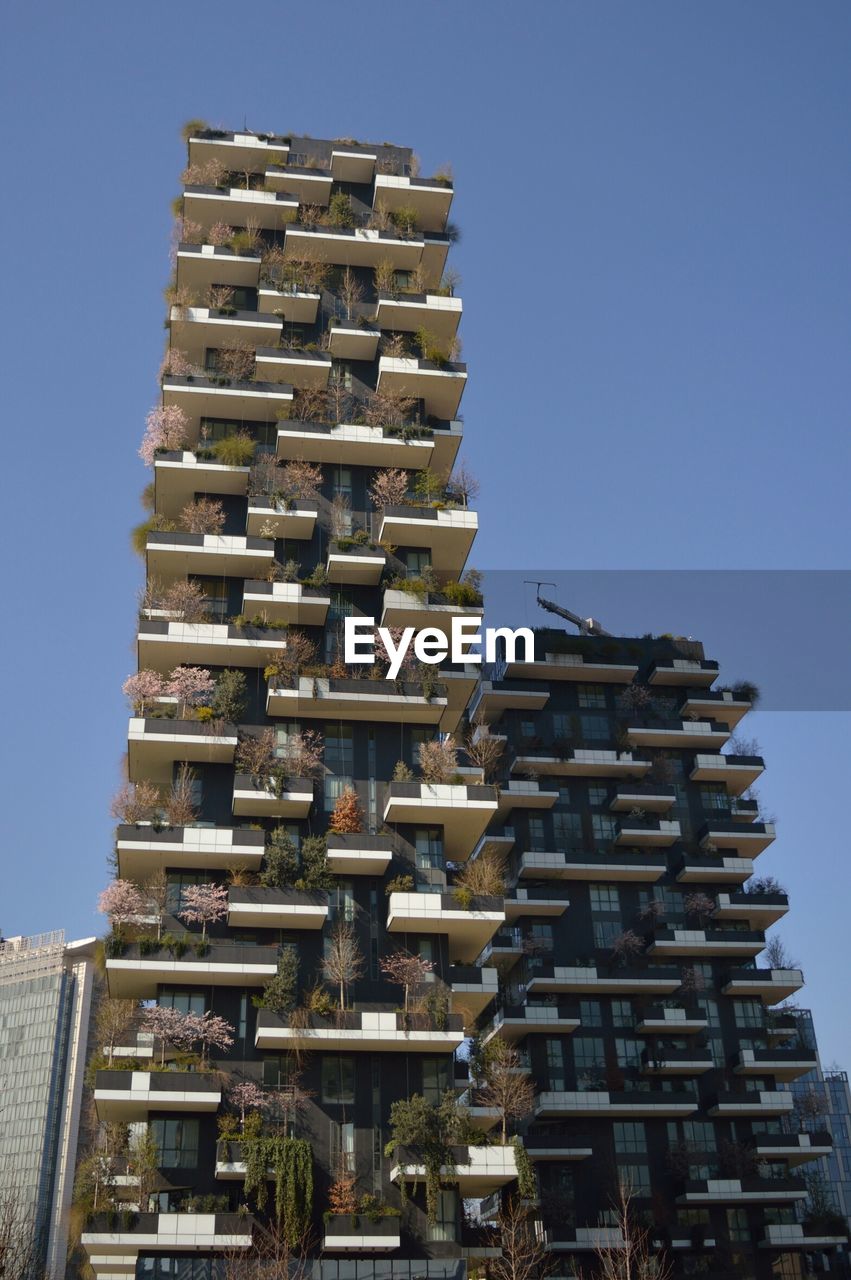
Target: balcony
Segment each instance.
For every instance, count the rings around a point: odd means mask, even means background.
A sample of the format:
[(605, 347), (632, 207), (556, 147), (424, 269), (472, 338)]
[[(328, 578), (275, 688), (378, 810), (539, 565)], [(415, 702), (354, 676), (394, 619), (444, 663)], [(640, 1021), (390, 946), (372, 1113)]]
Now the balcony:
[(532, 686), (518, 682), (494, 681), (482, 680), (474, 695), (469, 711), (470, 720), (478, 724), (486, 723), (491, 724), (497, 723), (505, 711), (539, 711), (545, 706), (549, 698), (549, 691), (544, 685)]
[(818, 1131), (814, 1133), (757, 1133), (753, 1135), (753, 1149), (756, 1156), (770, 1162), (784, 1158), (792, 1168), (812, 1160), (829, 1156), (833, 1149), (833, 1140), (830, 1134), (825, 1131)]
[(695, 1034), (705, 1031), (708, 1025), (706, 1014), (696, 1006), (679, 1006), (671, 1007), (660, 1005), (650, 1005), (642, 1011), (635, 1024), (635, 1029), (638, 1034), (650, 1034), (673, 1038), (688, 1034)]
[(221, 1082), (216, 1075), (197, 1072), (163, 1071), (153, 1072), (118, 1070), (98, 1070), (96, 1074), (94, 1099), (99, 1121), (119, 1122), (123, 1124), (146, 1120), (150, 1112), (216, 1112), (222, 1101)]
[(201, 418), (228, 419), (275, 422), (280, 414), (288, 413), (293, 398), (292, 388), (281, 384), (252, 381), (242, 381), (225, 378), (169, 375), (162, 380), (163, 402), (166, 407), (175, 405), (181, 408), (189, 421), (192, 440), (198, 442)]
[(289, 154), (291, 140), (285, 136), (205, 129), (190, 136), (188, 145), (190, 164), (202, 164), (213, 159), (218, 160), (231, 171), (254, 172), (262, 173), (272, 157), (281, 158)]
[(468, 908), (463, 906), (453, 893), (396, 892), (389, 894), (386, 926), (389, 933), (441, 935), (447, 937), (449, 963), (471, 964), (505, 920), (501, 898), (474, 897)]
[(457, 415), (467, 378), (466, 364), (447, 362), (440, 364), (433, 361), (411, 357), (379, 356), (377, 392), (413, 398), (422, 402), (427, 415), (443, 419), (455, 419)]
[(693, 1047), (685, 1048), (673, 1048), (664, 1046), (652, 1049), (648, 1048), (643, 1050), (641, 1056), (641, 1073), (650, 1076), (697, 1076), (713, 1069), (715, 1063), (710, 1049)]
[(777, 1009), (767, 1008), (766, 1013), (766, 1022), (764, 1031), (771, 1046), (791, 1039), (797, 1040), (800, 1028), (796, 1016), (792, 1013), (785, 1013)]
[(547, 810), (552, 808), (558, 800), (558, 790), (543, 789), (537, 781), (513, 779), (501, 785), (498, 798), (498, 810), (501, 815), (509, 815), (519, 809)]
[(498, 994), (499, 985), (497, 968), (474, 965), (451, 965), (446, 979), (452, 993), (452, 1007), (457, 1012), (465, 1012), (468, 1016), (468, 1021), (474, 1021), (479, 1017)]
[(724, 724), (710, 720), (696, 721), (672, 719), (630, 724), (625, 731), (629, 742), (634, 746), (683, 749), (720, 748), (728, 741), (730, 735), (728, 727)]
[(754, 864), (750, 859), (742, 858), (696, 855), (686, 853), (680, 861), (676, 876), (677, 882), (686, 883), (714, 882), (726, 884), (742, 884), (754, 874)]
[(683, 1086), (676, 1090), (650, 1090), (635, 1087), (627, 1091), (547, 1091), (538, 1095), (535, 1112), (537, 1117), (586, 1117), (598, 1116), (614, 1118), (671, 1117), (693, 1115), (699, 1108), (698, 1096), (693, 1089)]
[(139, 944), (128, 944), (120, 956), (106, 958), (106, 969), (110, 997), (122, 999), (154, 999), (160, 984), (181, 985), (261, 987), (277, 972), (278, 947), (274, 946), (253, 946), (214, 941), (196, 949), (190, 944), (200, 944), (200, 935), (186, 935), (178, 940), (188, 945), (183, 955), (174, 948), (162, 947), (153, 954), (143, 953)]
[(453, 422), (441, 427), (409, 430), (361, 424), (325, 424), (292, 420), (281, 424), (278, 431), (277, 450), (279, 458), (304, 460), (335, 465), (352, 465), (419, 470), (429, 467), (440, 474), (448, 473), (454, 463), (462, 436), (461, 423)]
[(529, 1158), (534, 1162), (567, 1161), (576, 1161), (590, 1158), (593, 1153), (590, 1138), (582, 1135), (551, 1133), (526, 1133), (523, 1138), (523, 1144)]
[(415, 294), (378, 293), (375, 320), (381, 329), (415, 333), (419, 329), (425, 329), (439, 341), (450, 345), (455, 338), (462, 314), (463, 306), (461, 298), (427, 293)]
[(329, 332), (329, 350), (332, 358), (356, 361), (373, 361), (377, 354), (381, 333), (379, 328), (373, 328), (351, 321), (337, 319), (332, 322)]
[(274, 559), (274, 544), (272, 540), (236, 535), (207, 534), (155, 531), (147, 535), (147, 567), (149, 576), (168, 582), (194, 574), (233, 577), (251, 578), (267, 572)]
[(623, 1234), (618, 1228), (603, 1226), (580, 1226), (572, 1227), (561, 1225), (545, 1232), (545, 1247), (548, 1252), (583, 1252), (587, 1251), (598, 1253), (607, 1250), (623, 1249), (625, 1246)]
[(651, 762), (627, 752), (605, 749), (592, 749), (574, 748), (566, 751), (559, 772), (565, 776), (588, 777), (642, 777), (650, 770)]
[(564, 966), (538, 960), (528, 979), (527, 986), (528, 993), (555, 992), (578, 994), (647, 995), (670, 995), (682, 985), (682, 977), (679, 969), (673, 966), (654, 966), (642, 968), (616, 968), (604, 973), (595, 966)]
[(297, 500), (287, 504), (251, 498), (248, 505), (246, 530), (249, 535), (259, 536), (262, 530), (272, 528), (272, 533), (264, 533), (264, 537), (283, 538), (305, 541), (312, 539), (318, 515), (317, 503)]
[(407, 824), (417, 826), (441, 825), (444, 829), (443, 835), (445, 856), (454, 861), (465, 861), (497, 811), (496, 789), (491, 786), (452, 784), (413, 782), (389, 782), (386, 787), (383, 820), (387, 824)]
[(327, 837), (327, 859), (329, 869), (336, 874), (345, 876), (356, 875), (383, 876), (390, 864), (393, 854), (393, 842), (389, 837), (358, 834), (341, 834), (329, 833)]
[(321, 299), (321, 294), (301, 290), (294, 288), (279, 289), (261, 285), (258, 291), (258, 308), (265, 313), (279, 316), (288, 323), (313, 325), (316, 321)]
[(395, 233), (366, 228), (350, 228), (323, 226), (308, 227), (290, 224), (285, 229), (285, 254), (293, 258), (309, 258), (341, 266), (376, 268), (382, 262), (390, 262), (395, 270), (414, 271), (420, 264), (423, 256), (424, 237), (416, 234), (406, 239)]
[(172, 345), (182, 351), (192, 363), (203, 367), (207, 348), (214, 348), (271, 346), (279, 341), (282, 325), (280, 317), (258, 311), (208, 307), (172, 305), (169, 321)]
[(519, 928), (499, 930), (486, 945), (483, 949), (480, 958), (482, 964), (493, 965), (499, 973), (505, 975), (518, 963), (525, 953), (522, 934)]
[(377, 586), (383, 574), (386, 562), (386, 552), (380, 548), (357, 544), (344, 548), (338, 542), (332, 542), (328, 550), (326, 567), (329, 581), (335, 584), (369, 586)]
[(327, 206), (329, 202), (333, 181), (331, 170), (326, 168), (274, 164), (268, 166), (265, 171), (265, 185), (273, 190), (280, 190), (298, 198), (302, 202), (310, 205)]
[(755, 1075), (760, 1076), (768, 1075), (779, 1081), (790, 1082), (816, 1069), (818, 1062), (816, 1054), (799, 1048), (779, 1049), (743, 1049), (736, 1056), (733, 1068), (734, 1074), (745, 1076)]
[(187, 286), (195, 296), (203, 294), (210, 286), (217, 285), (231, 287), (252, 288), (257, 286), (261, 264), (260, 253), (237, 253), (226, 247), (182, 242), (179, 246), (177, 254), (177, 283), (179, 287)]
[(442, 602), (444, 597), (434, 594), (419, 596), (403, 590), (389, 588), (384, 591), (381, 625), (393, 628), (413, 627), (418, 630), (428, 627), (439, 629), (448, 636), (453, 618), (465, 619), (479, 624), (483, 616), (483, 609), (478, 606), (465, 606)]
[(507, 921), (528, 916), (544, 917), (549, 916), (561, 916), (570, 905), (565, 890), (558, 887), (547, 886), (543, 888), (533, 887), (528, 889), (517, 886), (504, 900)]
[(802, 1178), (790, 1177), (782, 1178), (749, 1177), (741, 1179), (714, 1179), (686, 1180), (683, 1184), (683, 1192), (677, 1196), (676, 1203), (680, 1205), (736, 1205), (782, 1203), (792, 1203), (806, 1198), (806, 1184)]
[(518, 874), (520, 878), (599, 881), (606, 880), (629, 882), (655, 883), (666, 873), (667, 862), (664, 854), (645, 853), (639, 856), (619, 853), (588, 854), (579, 851), (533, 852), (523, 853), (520, 860)]
[(244, 774), (236, 774), (234, 781), (232, 812), (238, 816), (263, 816), (302, 819), (308, 817), (313, 804), (315, 784), (312, 779), (298, 778), (285, 778), (279, 785), (271, 778), (267, 781)]
[(299, 202), (287, 193), (196, 185), (189, 185), (184, 188), (183, 200), (185, 218), (202, 226), (206, 230), (218, 222), (230, 226), (243, 227), (250, 223), (264, 230), (280, 231), (297, 216)]
[(227, 827), (180, 826), (157, 829), (150, 825), (125, 825), (117, 827), (116, 848), (119, 876), (142, 884), (155, 873), (168, 867), (192, 870), (224, 870), (238, 867), (258, 871), (264, 854), (265, 832)]
[(737, 797), (755, 783), (764, 770), (764, 760), (760, 757), (714, 754), (696, 754), (690, 776), (691, 781), (706, 782), (723, 782), (729, 794)]
[(191, 451), (173, 451), (156, 457), (154, 465), (155, 493), (155, 505), (157, 513), (172, 519), (177, 519), (184, 507), (200, 493), (219, 495), (245, 495), (250, 468), (229, 466), (206, 459), (199, 458)]
[(452, 184), (441, 180), (376, 173), (373, 194), (373, 209), (383, 208), (389, 211), (408, 208), (415, 209), (417, 225), (426, 231), (442, 231), (445, 227), (454, 192)]
[(401, 1220), (398, 1214), (386, 1214), (370, 1218), (363, 1214), (346, 1214), (325, 1219), (322, 1248), (325, 1253), (344, 1252), (389, 1253), (401, 1248)]
[(229, 895), (228, 925), (233, 928), (309, 929), (317, 930), (322, 928), (328, 917), (328, 897), (325, 893), (301, 891), (296, 889), (274, 889), (255, 886), (242, 887), (230, 886)]
[(758, 1248), (786, 1251), (790, 1249), (800, 1249), (816, 1253), (846, 1244), (848, 1239), (847, 1233), (837, 1236), (820, 1234), (815, 1228), (806, 1228), (800, 1223), (766, 1224), (762, 1230), (762, 1238), (759, 1243)]
[(748, 931), (716, 929), (689, 929), (657, 927), (649, 937), (648, 955), (695, 956), (731, 956), (754, 957), (765, 948), (765, 937), (761, 931)]
[[(247, 1169), (246, 1152), (243, 1144), (240, 1140), (218, 1139), (216, 1151), (215, 1179), (226, 1181), (244, 1181)], [(270, 1167), (269, 1172), (269, 1180), (274, 1179), (274, 1172)]]
[(726, 1090), (717, 1093), (713, 1098), (708, 1109), (708, 1115), (719, 1118), (732, 1118), (782, 1116), (792, 1112), (794, 1105), (794, 1095), (789, 1091), (765, 1090), (756, 1090), (737, 1092)]
[(647, 677), (647, 683), (652, 685), (691, 686), (708, 688), (719, 675), (719, 665), (716, 661), (680, 658), (655, 660), (651, 665)]
[(784, 893), (738, 892), (740, 893), (718, 893), (717, 904), (712, 917), (718, 920), (746, 920), (751, 929), (764, 930), (782, 918), (788, 911), (788, 896)]
[(672, 786), (649, 782), (637, 783), (626, 782), (617, 784), (609, 807), (612, 812), (629, 812), (636, 809), (646, 812), (663, 813), (669, 811), (676, 799), (676, 789)]
[[(250, 1216), (234, 1213), (198, 1214), (188, 1213), (137, 1213), (130, 1222), (115, 1223), (111, 1214), (97, 1214), (89, 1221), (81, 1237), (81, 1241), (97, 1274), (105, 1279), (124, 1272), (127, 1261), (132, 1264), (130, 1274), (135, 1274), (136, 1255), (141, 1251), (158, 1250), (166, 1254), (178, 1252), (194, 1253), (205, 1250), (228, 1251), (251, 1248), (253, 1223)], [(113, 1263), (112, 1255), (119, 1255)]]
[(705, 823), (699, 833), (699, 841), (701, 849), (733, 849), (750, 858), (757, 856), (773, 842), (776, 836), (774, 823), (755, 822), (747, 824), (732, 820), (725, 821), (714, 818)]
[(292, 687), (269, 686), (266, 711), (268, 716), (290, 716), (359, 721), (426, 724), (439, 725), (448, 706), (443, 686), (436, 686), (434, 694), (428, 697), (423, 694), (421, 684), (414, 682), (395, 682), (385, 679), (343, 679), (301, 676)]
[(321, 589), (312, 588), (298, 583), (270, 582), (259, 580), (246, 580), (243, 593), (243, 612), (249, 616), (260, 613), (271, 622), (300, 625), (319, 626), (324, 625), (331, 602), (328, 593)]
[(190, 623), (156, 620), (142, 620), (139, 625), (137, 639), (139, 667), (167, 673), (179, 665), (263, 668), (286, 649), (286, 641), (281, 632), (252, 626), (239, 627), (232, 624)]
[[(452, 1166), (442, 1166), (441, 1173), (446, 1180), (456, 1185), (460, 1196), (465, 1199), (481, 1199), (507, 1186), (518, 1177), (515, 1146), (510, 1143), (505, 1145), (477, 1146), (460, 1146), (452, 1148)], [(425, 1166), (419, 1162), (413, 1152), (402, 1147), (390, 1172), (390, 1181), (397, 1185), (402, 1182), (422, 1184), (425, 1180)]]
[(614, 844), (643, 847), (669, 847), (682, 838), (679, 822), (656, 818), (646, 818), (639, 821), (628, 819), (619, 822)]
[(800, 970), (761, 969), (755, 967), (730, 970), (722, 988), (724, 995), (739, 996), (758, 996), (767, 1004), (774, 1004), (792, 997), (804, 984), (804, 977)]
[(443, 1028), (434, 1027), (425, 1014), (374, 1010), (348, 1010), (326, 1017), (311, 1014), (309, 1026), (291, 1026), (286, 1016), (262, 1009), (257, 1012), (256, 1049), (285, 1052), (295, 1049), (349, 1052), (360, 1050), (372, 1052), (419, 1052), (432, 1054), (453, 1052), (464, 1040), (463, 1019), (453, 1014), (448, 1015)]
[(556, 1005), (537, 1005), (527, 1003), (520, 1005), (506, 1005), (497, 1013), (492, 1021), (482, 1032), (481, 1041), (483, 1047), (496, 1036), (510, 1043), (516, 1043), (530, 1034), (540, 1033), (555, 1036), (574, 1032), (580, 1025), (580, 1020)]
[(476, 512), (464, 509), (439, 509), (415, 506), (388, 506), (381, 512), (378, 541), (409, 547), (427, 548), (430, 552), (430, 563), (437, 574), (457, 579), (464, 567), (478, 529), (478, 516)]
[(752, 708), (752, 701), (747, 698), (737, 697), (729, 690), (715, 692), (709, 691), (701, 693), (694, 693), (687, 696), (679, 709), (679, 714), (687, 718), (695, 717), (725, 723), (732, 731)]
[(598, 662), (586, 660), (583, 654), (575, 653), (546, 653), (543, 660), (537, 660), (531, 663), (518, 661), (505, 663), (504, 675), (509, 678), (534, 679), (548, 681), (576, 681), (592, 683), (631, 683), (639, 670), (636, 664), (620, 662)]
[(258, 377), (262, 377), (270, 384), (284, 383), (300, 389), (322, 389), (327, 386), (332, 366), (331, 356), (324, 352), (280, 346), (276, 347), (258, 347), (256, 354), (256, 368)]
[(205, 722), (133, 717), (129, 720), (128, 737), (128, 778), (132, 783), (146, 779), (156, 782), (171, 783), (173, 764), (185, 761), (196, 763), (232, 763), (238, 740), (236, 726), (226, 725), (217, 733), (213, 722)]
[(333, 149), (331, 155), (331, 170), (334, 181), (361, 184), (372, 183), (378, 154), (354, 145), (344, 145)]

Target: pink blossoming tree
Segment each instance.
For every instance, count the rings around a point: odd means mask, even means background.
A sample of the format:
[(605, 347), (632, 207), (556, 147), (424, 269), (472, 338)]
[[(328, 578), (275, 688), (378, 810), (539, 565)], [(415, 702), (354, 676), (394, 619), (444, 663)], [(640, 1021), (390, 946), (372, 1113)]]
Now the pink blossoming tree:
[(145, 431), (139, 451), (139, 455), (147, 466), (153, 466), (157, 450), (178, 450), (186, 443), (188, 432), (188, 422), (182, 410), (177, 405), (163, 407), (155, 407), (147, 414)]
[(187, 886), (182, 893), (182, 905), (177, 915), (188, 924), (197, 923), (202, 924), (202, 938), (206, 940), (206, 932), (208, 925), (215, 924), (227, 915), (228, 907), (228, 892), (225, 887), (211, 882)]
[(212, 678), (209, 670), (196, 667), (178, 666), (169, 674), (164, 693), (178, 700), (181, 719), (185, 717), (187, 708), (197, 706), (212, 694), (216, 681)]
[(241, 1129), (244, 1128), (247, 1110), (260, 1110), (266, 1103), (266, 1093), (255, 1081), (245, 1080), (236, 1083), (230, 1087), (227, 1093), (228, 1100), (239, 1112)]
[(121, 878), (114, 880), (98, 897), (98, 910), (108, 917), (113, 928), (119, 928), (145, 914), (146, 900), (140, 888), (132, 881)]
[(147, 669), (143, 669), (127, 678), (122, 686), (122, 692), (127, 697), (134, 709), (144, 716), (146, 702), (152, 701), (162, 696), (163, 690), (163, 677), (158, 673)]

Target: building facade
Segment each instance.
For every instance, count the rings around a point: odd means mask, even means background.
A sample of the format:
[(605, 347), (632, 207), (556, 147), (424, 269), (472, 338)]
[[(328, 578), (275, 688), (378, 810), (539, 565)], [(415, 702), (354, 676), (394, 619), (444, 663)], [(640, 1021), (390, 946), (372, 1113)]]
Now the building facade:
[(2, 1235), (17, 1238), (10, 1252), (34, 1272), (54, 1277), (64, 1275), (69, 1208), (71, 1204), (93, 975), (94, 938), (66, 944), (63, 932), (0, 940), (0, 1190)]
[(389, 681), (386, 656), (354, 669), (340, 658), (345, 617), (374, 618), (393, 632), (483, 616), (477, 578), (466, 567), (477, 525), (469, 476), (457, 463), (466, 370), (456, 357), (461, 304), (448, 266), (451, 177), (420, 178), (407, 148), (198, 129), (189, 132), (160, 396), (141, 453), (152, 468), (151, 517), (136, 534), (148, 577), (138, 631), (138, 676), (129, 682), (128, 783), (122, 798), (105, 965), (110, 998), (129, 1011), (126, 1028), (93, 1062), (93, 1102), (101, 1128), (89, 1164), (81, 1247), (98, 1280), (127, 1275), (205, 1280), (251, 1261), (303, 1263), (321, 1279), (461, 1275), (501, 1255), (508, 1212), (523, 1215), (518, 1238), (534, 1266), (566, 1277), (597, 1266), (595, 1250), (623, 1246), (618, 1189), (627, 1185), (648, 1248), (681, 1275), (758, 1277), (832, 1267), (842, 1242), (808, 1235), (795, 1210), (806, 1194), (798, 1166), (826, 1149), (828, 1138), (796, 1131), (785, 1083), (813, 1068), (813, 1054), (783, 1044), (790, 1027), (770, 1009), (802, 985), (800, 972), (757, 968), (766, 928), (787, 911), (786, 897), (755, 878), (754, 860), (775, 836), (745, 793), (764, 765), (730, 746), (752, 690), (712, 688), (719, 671), (693, 642), (593, 639), (540, 631), (535, 661), (502, 663), (482, 681), (475, 665), (408, 663)]
[(833, 1143), (830, 1153), (813, 1164), (839, 1211), (851, 1228), (851, 1091), (846, 1071), (822, 1066), (812, 1014), (808, 1009), (790, 1010), (796, 1022), (798, 1043), (816, 1055), (817, 1067), (790, 1084), (799, 1111), (817, 1117), (821, 1116), (825, 1127), (832, 1137)]

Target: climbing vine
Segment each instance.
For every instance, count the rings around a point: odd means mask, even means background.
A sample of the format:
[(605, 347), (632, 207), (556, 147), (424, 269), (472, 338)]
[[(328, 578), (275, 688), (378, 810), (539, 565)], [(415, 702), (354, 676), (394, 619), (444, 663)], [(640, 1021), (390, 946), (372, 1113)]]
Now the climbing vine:
[(518, 1175), (518, 1191), (521, 1199), (534, 1200), (537, 1196), (537, 1180), (533, 1164), (525, 1147), (522, 1140), (518, 1135), (511, 1140), (515, 1151), (515, 1158)]
[(304, 1234), (311, 1220), (313, 1200), (313, 1170), (312, 1149), (308, 1140), (275, 1135), (254, 1137), (242, 1143), (246, 1168), (245, 1187), (246, 1197), (253, 1195), (258, 1209), (263, 1210), (267, 1205), (270, 1174), (275, 1183), (275, 1212), (277, 1221), (286, 1239), (291, 1243)]

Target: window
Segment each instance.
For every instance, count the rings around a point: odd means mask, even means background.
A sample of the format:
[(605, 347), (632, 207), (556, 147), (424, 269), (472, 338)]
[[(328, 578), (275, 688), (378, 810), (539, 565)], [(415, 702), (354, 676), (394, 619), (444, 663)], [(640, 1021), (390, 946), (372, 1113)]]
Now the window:
[(534, 720), (524, 719), (520, 723), (520, 736), (526, 738), (532, 738), (536, 736), (536, 725)]
[(158, 1166), (165, 1168), (196, 1168), (198, 1163), (199, 1123), (197, 1119), (151, 1119), (150, 1130), (158, 1151)]
[(414, 835), (414, 843), (416, 854), (416, 866), (420, 869), (433, 869), (442, 870), (445, 864), (444, 860), (443, 847), (442, 828), (428, 827), (426, 828), (416, 828)]
[(631, 1027), (634, 1021), (631, 1001), (627, 1000), (611, 1000), (612, 1021), (615, 1026), (626, 1026)]
[(618, 1169), (619, 1180), (625, 1185), (629, 1187), (633, 1195), (640, 1196), (649, 1196), (651, 1193), (649, 1167), (645, 1164), (619, 1164)]
[(441, 1190), (438, 1194), (436, 1221), (428, 1225), (426, 1237), (429, 1242), (454, 1241), (456, 1237), (457, 1193), (452, 1190)]
[(430, 552), (426, 550), (408, 550), (400, 554), (405, 564), (407, 578), (420, 578), (430, 567)]
[(592, 830), (595, 840), (601, 841), (607, 843), (614, 839), (616, 832), (616, 820), (612, 817), (606, 814), (593, 813), (592, 816)]
[(591, 911), (597, 913), (620, 913), (619, 889), (613, 885), (593, 883), (589, 885), (589, 899)]
[(615, 1042), (618, 1065), (624, 1067), (641, 1067), (641, 1043), (635, 1040), (618, 1037)]
[(439, 1058), (425, 1057), (422, 1064), (423, 1096), (426, 1101), (433, 1104), (439, 1103), (446, 1090), (451, 1088), (452, 1082), (450, 1075), (451, 1065), (450, 1060), (446, 1058)]
[(292, 1057), (288, 1055), (273, 1055), (263, 1058), (263, 1083), (266, 1088), (277, 1090), (285, 1090), (291, 1088), (299, 1074)]
[(552, 1090), (565, 1090), (564, 1052), (563, 1044), (560, 1039), (549, 1038), (545, 1041), (548, 1087)]
[(227, 619), (229, 613), (228, 602), (228, 582), (225, 578), (205, 575), (190, 575), (190, 581), (199, 587), (204, 593), (203, 603), (205, 612), (210, 615), (213, 621), (221, 622)]
[(758, 1000), (743, 1000), (737, 999), (733, 1001), (736, 1027), (763, 1028), (765, 1021), (762, 1002)]
[(528, 832), (529, 850), (534, 851), (544, 851), (546, 847), (544, 820), (540, 817), (530, 816), (528, 820)]
[(566, 739), (570, 737), (570, 720), (569, 716), (563, 713), (554, 713), (552, 717), (552, 729), (554, 739)]
[(644, 1123), (632, 1122), (615, 1122), (613, 1127), (615, 1151), (619, 1154), (642, 1154), (647, 1152), (645, 1129)]
[(326, 768), (324, 795), (324, 806), (326, 811), (330, 812), (347, 787), (353, 787), (354, 756), (353, 743), (353, 726), (334, 723), (325, 725), (324, 761)]
[(610, 734), (610, 727), (607, 717), (596, 715), (582, 715), (580, 718), (582, 738), (589, 741), (608, 741)]
[(209, 883), (209, 874), (202, 872), (179, 872), (169, 874), (167, 880), (166, 902), (165, 906), (167, 914), (176, 915), (183, 906), (183, 893), (186, 888), (203, 883)]
[(701, 783), (699, 787), (702, 807), (706, 810), (717, 810), (728, 811), (730, 807), (730, 798), (725, 785), (721, 783)]
[(588, 789), (588, 795), (589, 805), (594, 806), (600, 806), (607, 803), (609, 794), (607, 786), (591, 785)]
[(595, 1000), (580, 1000), (580, 1019), (582, 1027), (602, 1027), (602, 1011), (600, 1002)]
[[(350, 923), (355, 919), (355, 906), (353, 881), (338, 879), (329, 893), (329, 922), (333, 923), (340, 920)], [(330, 941), (327, 934), (323, 940), (326, 947)]]
[(746, 1210), (739, 1208), (733, 1208), (726, 1211), (728, 1233), (731, 1241), (746, 1243), (750, 1242), (750, 1233), (748, 1225), (748, 1219)]
[(532, 922), (527, 935), (530, 944), (530, 950), (540, 953), (551, 953), (553, 948), (553, 925), (548, 922)]
[(600, 685), (580, 685), (577, 687), (578, 703), (579, 708), (598, 709), (606, 709), (606, 695), (604, 686)]
[(354, 1126), (352, 1122), (340, 1123), (330, 1120), (330, 1139), (331, 1167), (349, 1172), (354, 1172), (355, 1166)]
[(554, 841), (558, 847), (569, 847), (582, 839), (583, 832), (582, 819), (580, 813), (564, 812), (554, 812), (553, 817), (553, 823)]
[(354, 1059), (350, 1057), (333, 1055), (335, 1056), (323, 1056), (321, 1074), (322, 1101), (326, 1103), (339, 1104), (354, 1104)]
[(594, 946), (598, 948), (609, 948), (622, 931), (619, 921), (607, 920), (594, 920), (593, 925), (593, 934)]
[(437, 979), (437, 974), (436, 970), (437, 962), (435, 939), (432, 937), (420, 939), (417, 944), (417, 953), (422, 959), (430, 962), (433, 967), (431, 971), (423, 974), (423, 983), (434, 983)]
[(206, 992), (202, 990), (174, 990), (162, 989), (158, 999), (158, 1004), (163, 1007), (173, 1008), (182, 1014), (191, 1013), (203, 1014), (206, 1010), (207, 1003)]
[(597, 1075), (599, 1071), (605, 1069), (605, 1057), (604, 1042), (601, 1036), (579, 1036), (575, 1035), (572, 1040), (573, 1058), (577, 1076), (582, 1072), (590, 1071)]

